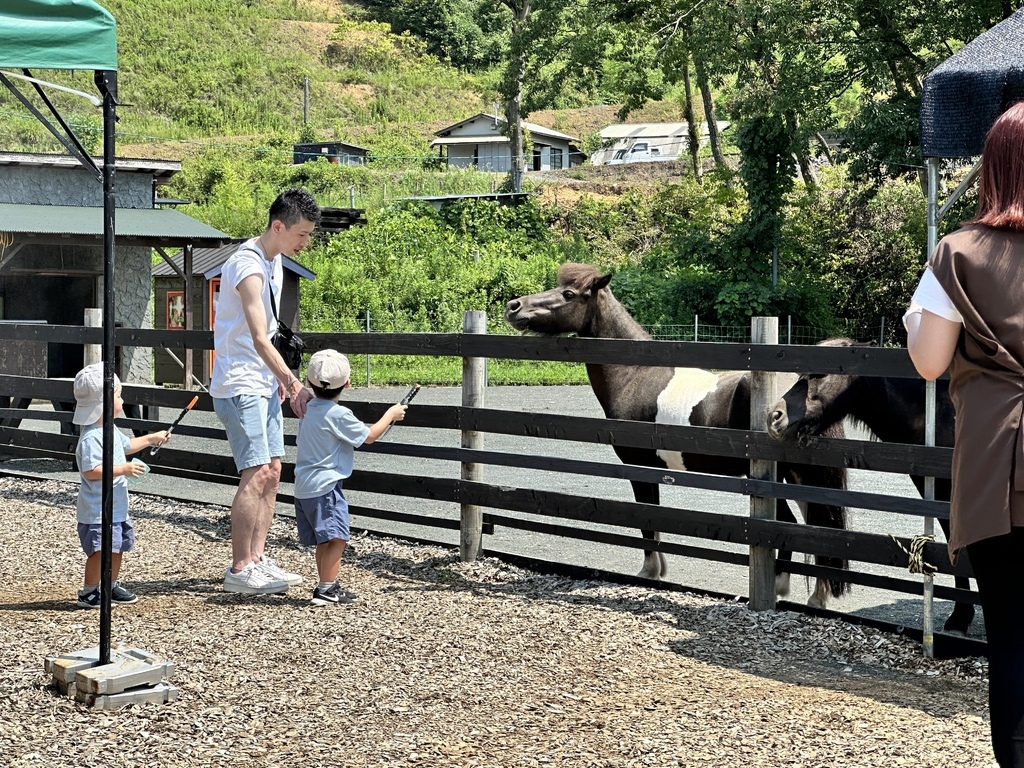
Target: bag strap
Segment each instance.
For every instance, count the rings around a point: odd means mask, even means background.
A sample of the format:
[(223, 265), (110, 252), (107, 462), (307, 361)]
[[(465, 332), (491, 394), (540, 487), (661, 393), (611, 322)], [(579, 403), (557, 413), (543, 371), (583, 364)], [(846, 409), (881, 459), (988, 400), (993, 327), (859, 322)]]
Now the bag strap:
[[(268, 275), (267, 278), (269, 284), (268, 287), (274, 320), (280, 325), (280, 322), (276, 306), (274, 286), (272, 276)], [(250, 246), (244, 246), (238, 250), (246, 250), (253, 253), (257, 253), (260, 257), (265, 259), (264, 255), (260, 253), (257, 249)]]
[(271, 280), (271, 284), (269, 289), (272, 308), (274, 318), (276, 322), (280, 325), (280, 321), (278, 317), (278, 313), (276, 308), (276, 304), (274, 296), (274, 288)]

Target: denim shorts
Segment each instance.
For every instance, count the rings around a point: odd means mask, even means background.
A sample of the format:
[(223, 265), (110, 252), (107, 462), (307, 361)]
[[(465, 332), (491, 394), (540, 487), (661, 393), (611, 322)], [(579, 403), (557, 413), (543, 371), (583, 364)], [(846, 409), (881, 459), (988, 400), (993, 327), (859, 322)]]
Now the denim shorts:
[(311, 546), (325, 543), (333, 539), (350, 540), (348, 505), (343, 493), (341, 480), (330, 491), (316, 498), (294, 500), (299, 542), (304, 546)]
[(238, 472), (253, 467), (270, 464), (272, 457), (284, 457), (283, 419), (280, 402), (276, 393), (268, 397), (253, 395), (240, 395), (230, 398), (213, 398), (214, 410), (225, 429)]
[[(135, 534), (133, 526), (129, 520), (121, 522), (115, 522), (112, 526), (112, 553), (125, 553), (133, 550), (135, 543)], [(78, 523), (78, 530), (79, 537), (82, 548), (87, 557), (101, 551), (102, 541), (102, 524), (90, 524)]]

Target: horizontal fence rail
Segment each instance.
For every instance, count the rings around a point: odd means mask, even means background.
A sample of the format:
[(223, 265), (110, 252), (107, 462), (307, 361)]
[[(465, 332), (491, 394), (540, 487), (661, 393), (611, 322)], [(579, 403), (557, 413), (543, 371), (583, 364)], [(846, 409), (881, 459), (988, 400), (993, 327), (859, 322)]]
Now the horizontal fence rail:
[[(686, 543), (648, 540), (633, 534), (595, 530), (591, 525), (653, 530), (703, 541), (788, 550), (904, 569), (909, 557), (885, 533), (835, 530), (792, 523), (502, 485), (444, 477), (364, 470), (358, 466), (345, 489), (394, 499), (398, 508), (352, 504), (353, 515), (455, 531), (459, 520), (414, 513), (412, 499), (483, 507), (485, 535), (500, 527), (746, 566), (747, 554)], [(905, 350), (864, 347), (817, 347), (452, 334), (303, 333), (308, 352), (337, 347), (353, 354), (476, 357), (799, 373), (808, 372), (904, 377), (917, 376)], [(746, 462), (752, 458), (942, 478), (950, 477), (951, 449), (832, 438), (810, 438), (805, 445), (777, 443), (763, 432), (708, 428), (478, 408), (418, 404), (409, 410), (402, 427), (450, 430), (731, 457)], [(949, 505), (945, 502), (604, 462), (481, 449), (429, 445), (412, 442), (379, 442), (361, 450), (382, 458), (407, 458), (587, 476), (875, 510), (914, 517), (948, 518)], [(68, 432), (74, 403), (71, 381), (0, 374), (0, 413), (0, 451), (11, 456), (72, 459), (76, 436), (36, 430), (36, 422), (57, 422)], [(175, 428), (176, 436), (219, 441), (223, 450), (215, 454), (176, 449), (173, 444), (148, 461), (153, 472), (228, 486), (238, 481), (222, 429), (184, 424)], [(0, 326), (0, 349), (6, 340), (80, 344), (100, 344), (102, 329), (13, 323)], [(865, 586), (921, 595), (921, 581), (893, 576), (833, 569), (794, 561), (782, 569), (803, 576), (842, 579)], [(212, 349), (212, 333), (118, 328), (115, 345)], [(209, 394), (125, 383), (124, 401), (140, 408), (181, 409), (198, 393), (197, 411), (213, 411)], [(965, 559), (951, 567), (943, 544), (925, 544), (925, 559), (947, 575), (970, 576)], [(346, 398), (345, 402), (363, 422), (375, 421), (388, 406)], [(164, 422), (145, 418), (118, 419), (121, 428), (145, 432), (167, 427)], [(975, 593), (936, 585), (936, 597), (977, 603)], [(27, 408), (32, 399), (53, 402), (54, 412)], [(294, 465), (285, 461), (281, 481), (292, 482)]]

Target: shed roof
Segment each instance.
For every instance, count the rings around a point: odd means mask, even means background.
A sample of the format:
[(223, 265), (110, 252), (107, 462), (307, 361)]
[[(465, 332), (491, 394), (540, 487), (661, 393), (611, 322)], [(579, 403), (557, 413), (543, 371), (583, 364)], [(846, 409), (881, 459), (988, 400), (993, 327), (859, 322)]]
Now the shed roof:
[(1024, 9), (1020, 9), (973, 40), (934, 69), (924, 80), (919, 117), (922, 154), (927, 157), (969, 157), (981, 154), (986, 134), (999, 115), (1013, 102), (1024, 98)]
[[(36, 153), (0, 151), (0, 166), (29, 166), (35, 168), (79, 168), (86, 171), (78, 159), (69, 155)], [(166, 183), (171, 176), (181, 171), (181, 163), (177, 161), (122, 158), (116, 158), (115, 163), (116, 172), (137, 172), (150, 174), (160, 183)], [(98, 164), (102, 165), (102, 158), (93, 158)]]
[[(571, 136), (540, 125), (523, 121), (522, 125), (523, 129), (528, 131), (532, 134), (554, 138), (562, 139), (569, 142), (579, 142), (580, 138)], [(444, 138), (446, 134), (459, 127), (477, 120), (482, 119), (497, 124), (506, 122), (505, 118), (484, 113), (479, 113), (435, 132), (436, 136)], [(503, 141), (508, 141), (507, 137), (501, 137)], [(445, 143), (453, 143), (446, 139)], [(433, 143), (443, 143), (437, 141)]]
[(357, 150), (364, 153), (369, 153), (371, 149), (343, 141), (324, 141), (322, 142), (302, 142), (294, 144), (293, 149), (298, 150), (302, 148), (319, 147), (344, 147)]
[[(234, 239), (220, 247), (212, 248), (194, 248), (193, 253), (193, 274), (202, 274), (206, 281), (221, 274), (224, 264), (238, 249), (239, 244), (249, 238), (242, 239)], [(305, 279), (312, 280), (316, 277), (314, 273), (289, 257), (282, 256), (282, 267)], [(153, 277), (164, 276), (175, 276), (178, 274), (165, 260), (153, 267), (152, 272)], [(171, 260), (180, 270), (184, 271), (184, 257), (182, 251), (170, 255)]]
[(472, 145), (481, 144), (509, 144), (509, 138), (503, 135), (493, 135), (491, 136), (462, 136), (438, 138), (432, 141), (430, 146)]
[[(17, 243), (58, 243), (101, 244), (104, 236), (104, 211), (103, 207), (0, 204), (0, 231), (14, 234)], [(118, 245), (154, 246), (187, 242), (207, 246), (218, 246), (231, 239), (229, 235), (173, 209), (141, 209), (117, 208), (115, 215), (115, 234)]]

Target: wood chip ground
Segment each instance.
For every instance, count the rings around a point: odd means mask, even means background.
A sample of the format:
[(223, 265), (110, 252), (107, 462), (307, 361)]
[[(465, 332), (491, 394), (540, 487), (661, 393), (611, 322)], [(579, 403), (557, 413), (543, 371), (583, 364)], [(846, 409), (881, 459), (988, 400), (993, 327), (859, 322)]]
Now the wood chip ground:
[(140, 595), (137, 605), (115, 607), (112, 637), (174, 661), (178, 701), (107, 712), (91, 710), (57, 695), (43, 672), (43, 659), (97, 644), (98, 612), (73, 607), (84, 564), (75, 531), (75, 484), (0, 477), (3, 523), (0, 532), (0, 763), (10, 768), (205, 767), (317, 768), (321, 766), (414, 768), (713, 766), (717, 768), (993, 766), (988, 738), (986, 665), (979, 659), (928, 661), (911, 640), (852, 625), (790, 613), (752, 613), (739, 604), (690, 595), (538, 575), (490, 559), (463, 565), (454, 551), (374, 537), (355, 538), (342, 566), (342, 583), (360, 596), (351, 606), (323, 608), (308, 603), (315, 576), (313, 552), (298, 546), (293, 520), (278, 518), (271, 533), (272, 553), (281, 564), (304, 575), (307, 583), (283, 596), (250, 597), (224, 594), (220, 582), (230, 554), (227, 508), (132, 497), (138, 549), (126, 557), (122, 579)]

